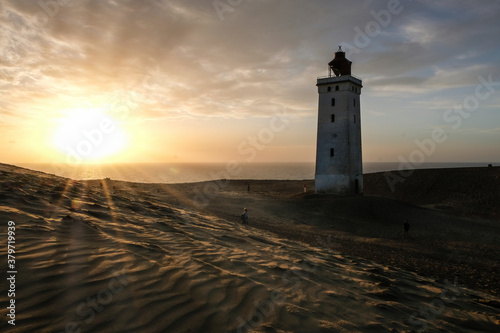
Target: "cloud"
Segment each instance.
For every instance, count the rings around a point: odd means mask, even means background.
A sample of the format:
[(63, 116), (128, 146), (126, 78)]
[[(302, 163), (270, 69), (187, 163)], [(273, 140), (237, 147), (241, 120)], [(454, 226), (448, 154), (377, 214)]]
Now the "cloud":
[[(344, 42), (355, 45), (356, 27), (364, 29), (367, 23), (376, 20), (371, 13), (387, 9), (387, 2), (349, 2), (320, 0), (308, 1), (244, 1), (220, 18), (211, 1), (124, 0), (120, 1), (106, 0), (57, 1), (6, 0), (1, 2), (0, 63), (0, 122), (12, 124), (17, 120), (27, 122), (53, 116), (62, 109), (85, 105), (106, 105), (117, 115), (126, 108), (129, 122), (150, 122), (171, 118), (242, 118), (266, 117), (285, 107), (291, 116), (299, 119), (316, 116), (317, 104), (316, 77), (327, 74), (327, 64), (333, 57), (338, 44)], [(498, 2), (484, 1), (480, 5), (467, 1), (423, 1), (402, 2), (403, 8), (359, 53), (352, 53), (353, 73), (363, 78), (363, 98), (371, 98), (370, 112), (374, 115), (392, 114), (391, 105), (416, 105), (421, 107), (440, 108), (439, 100), (461, 100), (461, 89), (476, 85), (478, 76), (492, 73), (495, 78), (500, 76), (497, 63), (500, 55), (497, 33), (500, 29), (500, 6)]]

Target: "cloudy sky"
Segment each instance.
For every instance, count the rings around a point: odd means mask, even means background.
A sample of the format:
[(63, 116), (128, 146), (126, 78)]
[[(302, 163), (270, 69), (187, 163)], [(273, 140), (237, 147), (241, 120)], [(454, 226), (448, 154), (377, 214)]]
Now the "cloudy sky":
[(0, 5), (0, 162), (15, 163), (86, 161), (157, 162), (296, 161), (315, 161), (317, 102), (316, 78), (327, 74), (327, 64), (340, 44), (353, 64), (353, 74), (363, 79), (361, 100), (363, 151), (365, 161), (392, 161), (422, 157), (417, 151), (424, 151), (425, 162), (500, 162), (500, 19), (500, 1), (365, 0), (353, 1), (313, 0), (177, 0), (1, 0)]

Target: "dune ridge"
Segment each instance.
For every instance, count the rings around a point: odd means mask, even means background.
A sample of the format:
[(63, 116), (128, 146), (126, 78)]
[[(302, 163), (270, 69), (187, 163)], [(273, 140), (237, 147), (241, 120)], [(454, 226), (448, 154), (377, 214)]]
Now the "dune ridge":
[[(498, 300), (492, 295), (467, 288), (454, 276), (443, 282), (339, 251), (327, 233), (316, 235), (317, 244), (313, 245), (260, 228), (269, 221), (259, 219), (259, 210), (255, 209), (249, 226), (238, 224), (236, 212), (226, 213), (214, 202), (239, 205), (272, 203), (269, 199), (257, 194), (242, 193), (229, 187), (207, 207), (201, 208), (191, 203), (196, 185), (157, 185), (106, 181), (76, 181), (0, 164), (0, 215), (3, 221), (16, 221), (16, 256), (16, 327), (2, 322), (2, 332), (368, 332), (409, 332), (441, 330), (456, 332), (492, 332), (498, 330), (500, 311)], [(289, 215), (281, 213), (276, 216), (280, 223), (288, 221)], [(2, 291), (0, 301), (6, 305), (6, 292)], [(7, 310), (3, 306), (0, 315), (6, 319)], [(1, 242), (2, 253), (6, 253), (5, 242)], [(297, 221), (302, 216), (290, 213)], [(238, 189), (242, 183), (233, 182)], [(269, 212), (264, 217), (273, 219)], [(1, 234), (5, 240), (5, 227)]]

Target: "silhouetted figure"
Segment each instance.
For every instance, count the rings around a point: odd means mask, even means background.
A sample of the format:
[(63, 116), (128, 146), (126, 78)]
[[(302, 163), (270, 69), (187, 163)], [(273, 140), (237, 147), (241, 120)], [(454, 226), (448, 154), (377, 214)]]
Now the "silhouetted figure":
[(241, 223), (243, 224), (247, 224), (249, 223), (249, 219), (248, 215), (247, 208), (244, 208), (244, 211), (242, 215), (241, 216)]
[(407, 220), (405, 220), (405, 222), (403, 224), (403, 237), (409, 236), (409, 232), (410, 226)]

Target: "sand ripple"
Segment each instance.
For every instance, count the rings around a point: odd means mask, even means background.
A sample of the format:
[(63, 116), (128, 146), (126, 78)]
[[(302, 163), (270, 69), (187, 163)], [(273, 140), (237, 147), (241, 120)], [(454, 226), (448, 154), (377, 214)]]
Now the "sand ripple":
[[(492, 297), (452, 284), (441, 284), (415, 274), (382, 266), (367, 260), (342, 255), (329, 249), (307, 246), (262, 230), (203, 215), (195, 211), (168, 205), (152, 197), (140, 204), (133, 202), (133, 193), (126, 193), (107, 199), (103, 188), (96, 185), (82, 195), (78, 190), (82, 205), (71, 210), (68, 202), (48, 209), (43, 204), (54, 199), (48, 194), (24, 198), (22, 205), (36, 206), (26, 210), (13, 200), (0, 208), (2, 219), (15, 219), (19, 234), (17, 256), (16, 306), (17, 310), (16, 327), (2, 324), (2, 332), (134, 332), (416, 332), (421, 329), (455, 332), (498, 332), (500, 311)], [(34, 185), (23, 190), (28, 194), (37, 192)], [(0, 299), (5, 305), (6, 293), (1, 292)], [(7, 310), (3, 306), (0, 315), (5, 319)]]

